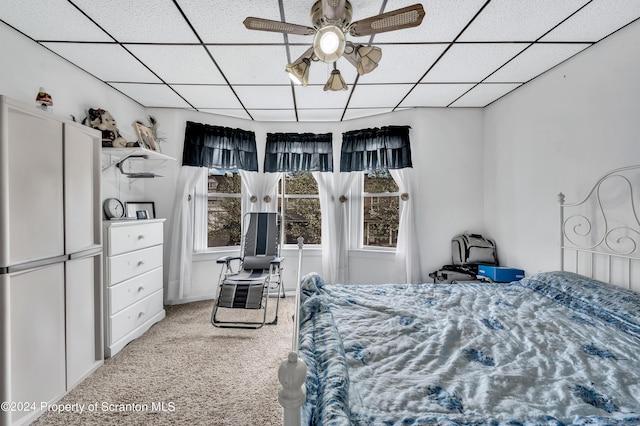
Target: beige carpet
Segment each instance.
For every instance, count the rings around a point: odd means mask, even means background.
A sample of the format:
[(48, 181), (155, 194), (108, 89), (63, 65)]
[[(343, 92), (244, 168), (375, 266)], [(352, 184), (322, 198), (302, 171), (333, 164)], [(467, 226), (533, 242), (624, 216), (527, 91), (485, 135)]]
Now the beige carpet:
[[(277, 378), (277, 370), (281, 361), (285, 359), (291, 346), (292, 332), (293, 298), (281, 299), (278, 325), (263, 326), (257, 330), (219, 329), (210, 324), (211, 302), (207, 301), (166, 307), (167, 317), (138, 339), (129, 344), (62, 399), (58, 404), (77, 404), (68, 406), (74, 411), (44, 413), (33, 425), (281, 425), (282, 412), (276, 396), (280, 387)], [(256, 311), (233, 310), (224, 314), (255, 315)], [(269, 307), (274, 307), (276, 299), (270, 298)], [(79, 413), (80, 406), (84, 406), (84, 413)]]

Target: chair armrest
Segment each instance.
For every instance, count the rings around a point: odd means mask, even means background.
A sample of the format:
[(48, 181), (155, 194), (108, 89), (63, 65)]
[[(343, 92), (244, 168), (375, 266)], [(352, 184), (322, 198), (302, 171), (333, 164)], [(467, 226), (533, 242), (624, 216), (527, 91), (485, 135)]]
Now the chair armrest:
[(217, 264), (228, 264), (233, 260), (241, 260), (241, 257), (237, 256), (223, 256), (225, 257), (218, 258), (216, 261)]
[(278, 265), (278, 266), (284, 261), (284, 257), (276, 257), (278, 258), (275, 258), (269, 263), (273, 265)]

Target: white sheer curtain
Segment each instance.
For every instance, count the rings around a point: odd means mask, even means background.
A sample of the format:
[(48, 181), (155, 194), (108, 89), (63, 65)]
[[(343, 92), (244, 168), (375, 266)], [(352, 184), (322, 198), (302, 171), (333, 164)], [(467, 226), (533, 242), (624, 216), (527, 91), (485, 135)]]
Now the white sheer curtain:
[(401, 169), (390, 169), (389, 172), (397, 184), (401, 195), (401, 206), (398, 235), (396, 251), (396, 267), (400, 283), (418, 283), (423, 282), (420, 265), (420, 258), (418, 240), (416, 236), (416, 219), (415, 215), (412, 189), (413, 177), (412, 169), (408, 168)]
[(348, 263), (349, 238), (348, 195), (351, 185), (357, 174), (353, 173), (337, 173), (315, 172), (312, 174), (318, 183), (321, 209), (322, 251), (323, 277), (329, 284), (348, 284)]
[(181, 299), (188, 295), (191, 285), (192, 254), (194, 247), (194, 207), (195, 201), (193, 195), (196, 187), (202, 180), (207, 171), (204, 167), (183, 166), (180, 170), (176, 185), (176, 189), (170, 225), (169, 246), (168, 279), (168, 286), (167, 297)]
[(243, 186), (244, 192), (242, 199), (244, 213), (253, 212), (277, 211), (277, 184), (281, 174), (279, 173), (265, 173), (249, 172), (244, 170), (240, 170), (241, 181)]

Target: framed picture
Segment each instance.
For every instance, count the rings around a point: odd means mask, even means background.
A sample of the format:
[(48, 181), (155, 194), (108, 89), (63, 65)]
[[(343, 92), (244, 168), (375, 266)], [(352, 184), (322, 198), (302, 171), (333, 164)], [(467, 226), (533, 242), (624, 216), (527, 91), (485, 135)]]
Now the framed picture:
[(148, 127), (141, 124), (135, 121), (133, 125), (134, 126), (138, 140), (139, 144), (143, 147), (154, 151), (158, 151), (158, 146), (157, 142), (154, 137), (152, 130)]
[(125, 207), (126, 213), (127, 218), (145, 219), (155, 219), (155, 207), (154, 202), (127, 202)]

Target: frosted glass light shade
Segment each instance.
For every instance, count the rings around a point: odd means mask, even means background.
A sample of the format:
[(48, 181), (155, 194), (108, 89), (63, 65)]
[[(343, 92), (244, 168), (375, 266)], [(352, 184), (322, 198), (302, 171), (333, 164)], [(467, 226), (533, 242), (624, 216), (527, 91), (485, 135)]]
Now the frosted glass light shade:
[(346, 44), (344, 32), (334, 25), (328, 25), (319, 29), (314, 37), (313, 47), (315, 55), (320, 61), (327, 62), (335, 62), (343, 54)]
[(337, 50), (339, 46), (339, 39), (335, 32), (324, 32), (320, 38), (319, 44), (322, 51), (328, 54), (334, 54)]
[(308, 83), (309, 74), (310, 70), (310, 63), (314, 53), (313, 47), (308, 49), (301, 56), (292, 63), (291, 63), (286, 66), (286, 70), (291, 80), (296, 84), (306, 86)]
[(347, 90), (348, 86), (342, 77), (339, 70), (333, 69), (330, 76), (324, 87), (324, 91), (329, 91)]

